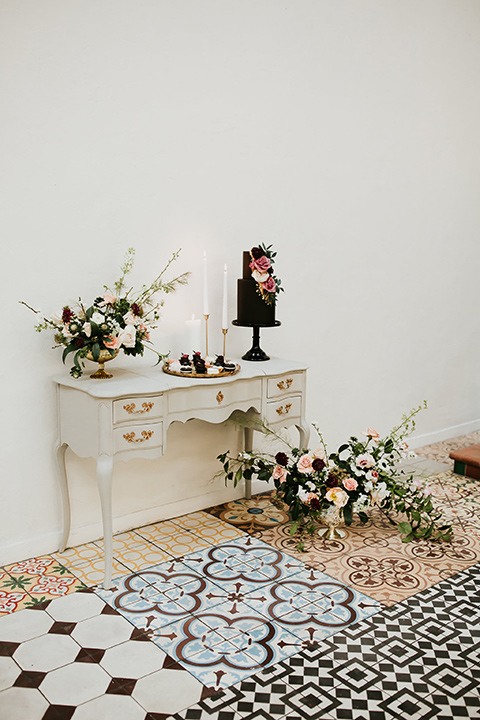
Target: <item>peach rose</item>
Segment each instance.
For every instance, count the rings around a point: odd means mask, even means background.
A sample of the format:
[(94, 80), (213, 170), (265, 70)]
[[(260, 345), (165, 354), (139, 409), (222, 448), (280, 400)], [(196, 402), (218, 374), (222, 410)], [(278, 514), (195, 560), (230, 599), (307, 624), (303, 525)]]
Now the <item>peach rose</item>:
[(352, 491), (356, 489), (358, 484), (356, 480), (355, 479), (351, 477), (347, 477), (343, 482), (343, 485), (347, 491)]
[(265, 255), (257, 259), (253, 259), (252, 263), (254, 267), (252, 268), (262, 273), (266, 273), (270, 269), (271, 265), (271, 261)]
[(362, 432), (362, 434), (376, 441), (378, 441), (379, 437), (380, 437), (378, 432), (374, 429), (372, 427), (368, 427), (367, 430)]
[(345, 491), (340, 488), (336, 487), (328, 490), (324, 497), (329, 501), (333, 503), (335, 506), (340, 508), (345, 506), (348, 501), (349, 497)]
[(113, 305), (117, 299), (116, 297), (108, 293), (104, 293), (106, 294), (103, 294), (103, 302), (99, 304), (102, 305), (107, 305), (105, 304)]
[(297, 463), (297, 467), (299, 472), (303, 474), (311, 474), (313, 471), (312, 464), (313, 460), (312, 456), (306, 454), (301, 456)]
[(285, 481), (285, 480), (287, 476), (287, 470), (286, 468), (279, 465), (276, 465), (274, 469), (272, 474), (272, 478), (275, 480), (280, 480), (281, 482)]
[(105, 347), (108, 349), (117, 350), (120, 346), (120, 341), (118, 335), (117, 337), (113, 337), (105, 338), (103, 342)]

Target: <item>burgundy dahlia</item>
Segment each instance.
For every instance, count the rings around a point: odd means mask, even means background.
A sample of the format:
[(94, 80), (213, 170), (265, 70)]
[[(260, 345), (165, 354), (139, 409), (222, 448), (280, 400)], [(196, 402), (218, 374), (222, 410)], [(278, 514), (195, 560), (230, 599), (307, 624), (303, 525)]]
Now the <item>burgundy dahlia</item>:
[(311, 499), (310, 504), (311, 508), (315, 510), (321, 509), (320, 508), (321, 506), (321, 502), (319, 498), (315, 497)]
[(68, 323), (73, 319), (74, 315), (73, 311), (67, 306), (63, 308), (62, 315), (62, 321), (67, 324)]
[(264, 256), (264, 252), (258, 247), (253, 247), (251, 250), (251, 254), (252, 256), (255, 260), (260, 258), (260, 257)]
[(140, 316), (141, 314), (141, 308), (137, 303), (133, 303), (131, 306), (131, 310), (134, 315), (136, 316)]
[(324, 469), (326, 465), (324, 461), (323, 460), (319, 458), (315, 458), (312, 463), (312, 467), (314, 471), (319, 472), (323, 470)]
[(285, 467), (288, 465), (288, 456), (283, 452), (279, 452), (275, 455), (275, 459), (278, 465)]
[(84, 347), (85, 341), (83, 337), (78, 337), (76, 338), (75, 339), (75, 346), (78, 348)]
[(326, 481), (326, 485), (329, 489), (330, 488), (338, 487), (339, 483), (338, 478), (333, 474), (329, 474), (327, 479)]

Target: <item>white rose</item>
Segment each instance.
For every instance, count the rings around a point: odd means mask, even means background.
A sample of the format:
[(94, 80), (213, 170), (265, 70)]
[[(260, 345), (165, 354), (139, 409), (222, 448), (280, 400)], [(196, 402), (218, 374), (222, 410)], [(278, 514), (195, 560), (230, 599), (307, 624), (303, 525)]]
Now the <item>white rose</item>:
[(300, 500), (301, 502), (306, 503), (307, 503), (309, 495), (309, 492), (304, 489), (305, 488), (299, 487), (298, 491), (297, 492), (297, 496)]
[(123, 319), (126, 325), (136, 325), (141, 321), (140, 317), (135, 315), (130, 311), (125, 315), (124, 314)]
[(390, 491), (387, 488), (385, 482), (379, 482), (376, 486), (371, 492), (371, 499), (373, 503), (379, 503), (383, 501), (387, 497), (390, 495)]
[(103, 323), (105, 318), (103, 314), (97, 311), (93, 313), (91, 317), (91, 321), (93, 322), (97, 325), (99, 325)]
[(262, 273), (256, 270), (252, 271), (252, 276), (256, 282), (261, 283), (265, 283), (270, 276), (269, 273)]
[(125, 329), (121, 333), (119, 337), (120, 344), (127, 348), (131, 348), (135, 347), (136, 341), (136, 328), (132, 325), (127, 325)]

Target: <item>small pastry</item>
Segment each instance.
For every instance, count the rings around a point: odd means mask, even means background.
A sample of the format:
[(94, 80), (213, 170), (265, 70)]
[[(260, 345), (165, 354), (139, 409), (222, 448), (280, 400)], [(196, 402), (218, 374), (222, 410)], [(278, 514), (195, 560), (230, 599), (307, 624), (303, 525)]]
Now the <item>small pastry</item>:
[(212, 366), (207, 369), (207, 374), (212, 375), (218, 375), (221, 371), (221, 369), (217, 366)]

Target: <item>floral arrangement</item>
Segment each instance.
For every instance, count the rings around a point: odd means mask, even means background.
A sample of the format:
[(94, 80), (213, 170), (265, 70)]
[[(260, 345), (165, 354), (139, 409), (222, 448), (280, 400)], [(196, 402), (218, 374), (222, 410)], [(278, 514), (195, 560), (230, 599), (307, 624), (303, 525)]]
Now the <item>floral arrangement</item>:
[[(218, 455), (226, 480), (234, 480), (235, 485), (243, 478), (250, 479), (254, 476), (261, 480), (274, 482), (278, 498), (288, 505), (292, 520), (291, 534), (299, 530), (313, 533), (316, 526), (335, 512), (340, 513), (348, 527), (356, 514), (362, 523), (368, 522), (370, 512), (375, 505), (388, 515), (392, 513), (403, 518), (398, 522), (389, 517), (403, 536), (403, 542), (408, 542), (415, 538), (449, 541), (452, 533), (451, 526), (441, 524), (441, 514), (435, 511), (428, 487), (425, 483), (401, 471), (397, 462), (403, 458), (416, 456), (408, 448), (405, 438), (415, 427), (415, 416), (427, 404), (425, 403), (402, 417), (402, 422), (383, 438), (371, 426), (363, 433), (365, 441), (353, 436), (334, 453), (329, 455), (320, 431), (314, 424), (321, 442), (317, 449), (309, 450), (289, 447), (287, 452), (280, 451), (273, 456), (251, 452), (244, 452), (233, 458), (228, 452)], [(261, 423), (255, 428), (278, 439), (279, 435)]]
[(54, 330), (55, 347), (64, 346), (62, 358), (63, 363), (70, 354), (74, 362), (69, 374), (76, 378), (82, 376), (85, 357), (94, 361), (99, 361), (102, 351), (106, 351), (110, 357), (114, 357), (121, 349), (126, 355), (143, 355), (146, 346), (158, 355), (158, 362), (166, 358), (150, 346), (150, 331), (156, 327), (164, 301), (155, 299), (158, 292), (167, 294), (176, 290), (178, 286), (186, 284), (190, 273), (185, 273), (167, 282), (163, 280), (163, 276), (173, 261), (178, 258), (180, 251), (174, 253), (162, 271), (149, 286), (144, 285), (135, 293), (132, 288), (127, 289), (125, 279), (134, 266), (135, 249), (129, 248), (126, 254), (121, 269), (121, 277), (114, 283), (113, 290), (104, 285), (104, 293), (96, 298), (91, 305), (86, 306), (81, 298), (75, 303), (64, 306), (62, 310), (53, 314), (48, 318), (23, 301), (21, 303), (43, 318), (35, 328), (39, 333), (43, 330)]
[(251, 261), (249, 266), (252, 272), (252, 277), (257, 283), (257, 292), (263, 299), (267, 305), (275, 304), (278, 293), (282, 291), (281, 282), (273, 273), (273, 269), (274, 259), (277, 253), (271, 250), (272, 245), (268, 246), (261, 244), (259, 246), (253, 247), (250, 251)]

